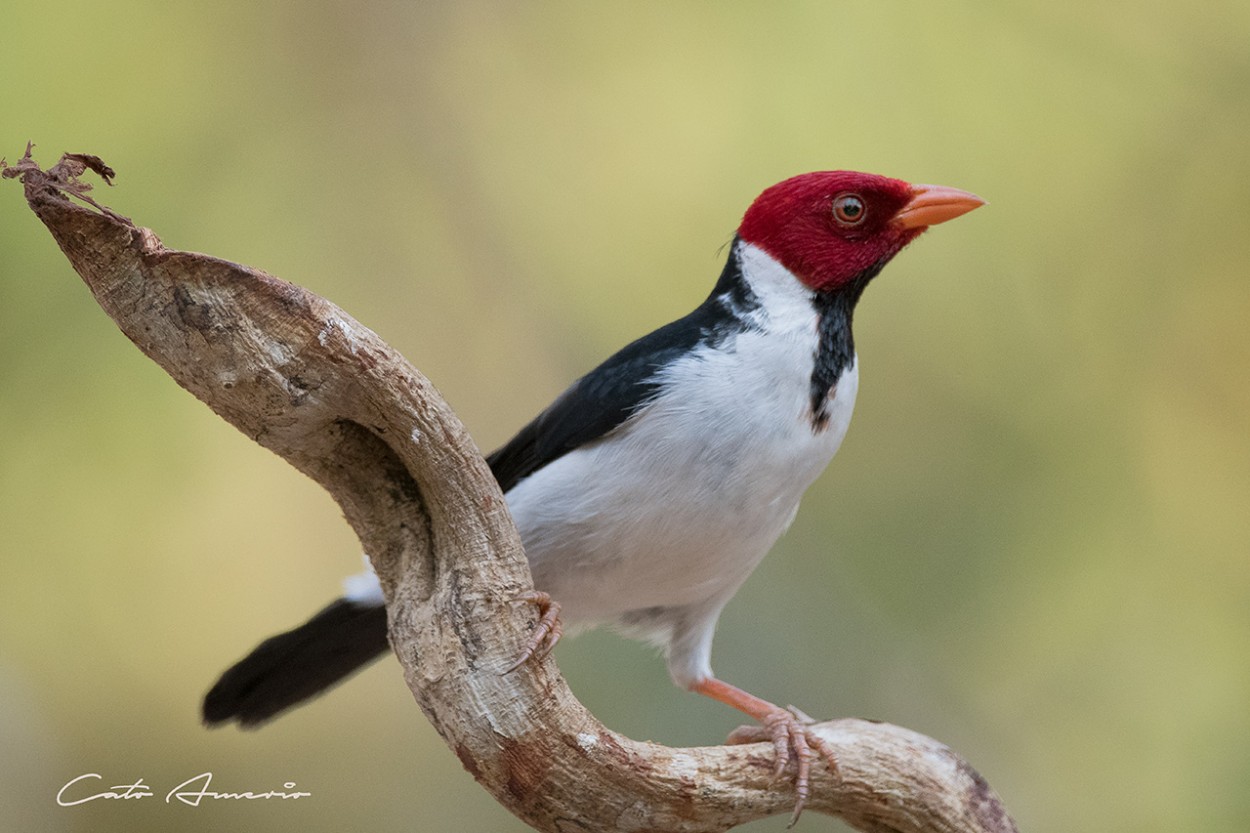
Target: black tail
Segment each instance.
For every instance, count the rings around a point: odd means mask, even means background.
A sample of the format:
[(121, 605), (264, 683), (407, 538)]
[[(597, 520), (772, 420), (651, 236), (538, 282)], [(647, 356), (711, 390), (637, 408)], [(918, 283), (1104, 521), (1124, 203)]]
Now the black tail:
[(386, 612), (383, 606), (366, 605), (339, 599), (293, 630), (269, 638), (224, 673), (206, 696), (203, 705), (203, 717), (206, 724), (211, 726), (234, 720), (247, 729), (256, 727), (294, 706), (325, 691), (389, 650)]

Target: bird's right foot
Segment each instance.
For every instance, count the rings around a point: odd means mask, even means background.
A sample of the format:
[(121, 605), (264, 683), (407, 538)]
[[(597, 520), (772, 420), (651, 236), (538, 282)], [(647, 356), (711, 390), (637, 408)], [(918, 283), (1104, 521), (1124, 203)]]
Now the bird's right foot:
[(538, 608), (540, 618), (524, 649), (515, 661), (501, 673), (508, 674), (532, 659), (540, 660), (546, 657), (559, 641), (563, 634), (563, 625), (559, 617), (560, 605), (547, 593), (535, 590), (523, 593), (510, 601), (522, 602), (534, 605)]

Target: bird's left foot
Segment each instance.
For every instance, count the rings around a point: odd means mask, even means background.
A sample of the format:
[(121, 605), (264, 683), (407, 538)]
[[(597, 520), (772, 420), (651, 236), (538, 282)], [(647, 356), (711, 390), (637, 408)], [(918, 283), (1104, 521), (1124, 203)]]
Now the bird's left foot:
[(773, 776), (778, 777), (793, 763), (796, 802), (788, 827), (792, 827), (798, 820), (810, 795), (810, 774), (813, 761), (819, 756), (836, 776), (838, 769), (836, 757), (831, 745), (810, 729), (815, 720), (792, 706), (787, 709), (780, 707), (760, 718), (760, 724), (740, 726), (729, 734), (726, 742), (730, 745), (763, 742), (772, 742), (777, 759)]
[(538, 608), (540, 618), (524, 649), (515, 661), (501, 673), (505, 674), (510, 673), (532, 659), (540, 660), (546, 657), (559, 641), (563, 633), (563, 626), (559, 617), (560, 605), (547, 593), (535, 590), (521, 594), (510, 601), (532, 604)]
[(799, 818), (810, 795), (810, 776), (812, 763), (818, 756), (825, 761), (836, 776), (838, 769), (836, 757), (831, 745), (812, 730), (813, 719), (794, 707), (783, 708), (714, 678), (709, 678), (692, 685), (692, 690), (731, 706), (757, 719), (761, 724), (740, 727), (732, 732), (726, 740), (730, 744), (772, 742), (775, 752), (775, 764), (774, 777), (780, 777), (789, 767), (793, 766), (796, 801), (789, 825), (793, 826)]

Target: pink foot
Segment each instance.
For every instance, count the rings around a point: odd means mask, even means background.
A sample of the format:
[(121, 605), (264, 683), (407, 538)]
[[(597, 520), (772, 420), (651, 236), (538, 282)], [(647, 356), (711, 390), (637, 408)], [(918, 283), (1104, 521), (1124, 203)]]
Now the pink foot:
[(505, 674), (510, 673), (532, 659), (540, 660), (546, 657), (559, 641), (563, 633), (563, 625), (559, 618), (560, 606), (549, 594), (537, 590), (524, 593), (511, 600), (515, 602), (522, 602), (535, 605), (539, 610), (540, 619), (524, 649), (516, 660), (501, 673)]
[(740, 727), (732, 732), (726, 741), (732, 745), (767, 741), (773, 744), (775, 752), (775, 777), (780, 777), (793, 762), (794, 768), (795, 807), (789, 823), (791, 827), (797, 822), (810, 795), (810, 774), (813, 761), (818, 754), (836, 775), (838, 767), (833, 749), (824, 739), (811, 731), (812, 719), (798, 710), (782, 708), (716, 679), (708, 679), (695, 684), (693, 690), (731, 706), (759, 720), (761, 725)]

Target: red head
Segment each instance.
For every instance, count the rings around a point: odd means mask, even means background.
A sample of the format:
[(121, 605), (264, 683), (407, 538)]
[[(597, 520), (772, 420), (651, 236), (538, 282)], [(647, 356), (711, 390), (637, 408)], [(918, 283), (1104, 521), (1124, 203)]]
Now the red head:
[(938, 186), (916, 185), (877, 175), (844, 171), (829, 171), (798, 175), (766, 189), (747, 210), (739, 229), (739, 237), (770, 254), (805, 284), (819, 291), (832, 291), (872, 273), (929, 226), (957, 217), (985, 203), (968, 192)]

